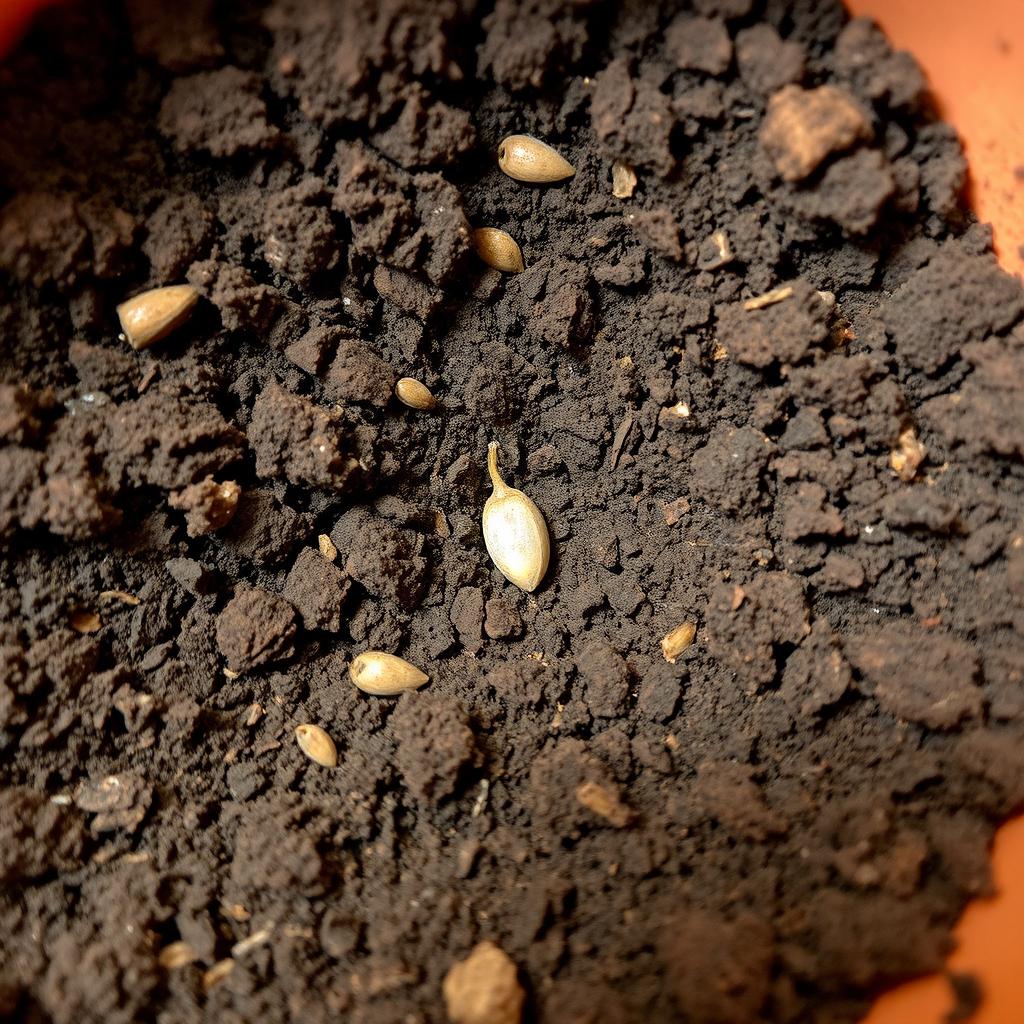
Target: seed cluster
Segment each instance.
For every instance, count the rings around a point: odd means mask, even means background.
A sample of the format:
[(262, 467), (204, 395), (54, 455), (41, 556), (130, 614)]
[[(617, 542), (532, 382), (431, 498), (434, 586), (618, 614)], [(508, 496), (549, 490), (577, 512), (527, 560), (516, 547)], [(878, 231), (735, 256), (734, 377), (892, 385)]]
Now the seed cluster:
[[(485, 547), (493, 563), (507, 580), (528, 594), (536, 590), (547, 574), (550, 558), (550, 537), (541, 509), (523, 492), (506, 484), (498, 468), (498, 443), (490, 442), (486, 464), (493, 489), (482, 511), (482, 529)], [(190, 284), (154, 288), (123, 302), (117, 310), (125, 340), (137, 350), (145, 349), (182, 326), (191, 315), (200, 296)], [(502, 140), (497, 149), (498, 166), (510, 179), (533, 185), (549, 185), (571, 179), (577, 171), (555, 148), (532, 136), (517, 133)], [(386, 697), (417, 689), (429, 682), (429, 676), (415, 665), (387, 651), (367, 650), (353, 658), (348, 670), (352, 683), (365, 694)], [(472, 244), (479, 258), (489, 267), (504, 273), (522, 273), (526, 267), (522, 251), (514, 237), (502, 228), (486, 226), (473, 229)], [(339, 756), (332, 737), (319, 725), (304, 723), (294, 728), (297, 745), (310, 760), (324, 768), (335, 768)], [(630, 811), (598, 787), (592, 786), (577, 793), (582, 804), (620, 828), (630, 821)], [(402, 377), (393, 388), (396, 399), (410, 409), (428, 413), (439, 409), (439, 402), (427, 385), (414, 377)], [(692, 642), (697, 628), (687, 621), (668, 634), (661, 642), (664, 657), (673, 664)], [(618, 160), (611, 169), (614, 196), (631, 198), (639, 180), (633, 166)], [(184, 943), (165, 948), (161, 961), (168, 970), (191, 961), (193, 953)], [(229, 959), (209, 969), (205, 982), (207, 988), (217, 985), (234, 965)], [(92, 613), (81, 613), (71, 624), (82, 633), (99, 629), (99, 618)], [(319, 552), (330, 563), (339, 553), (328, 535), (319, 536)], [(775, 291), (747, 304), (751, 309), (787, 299), (786, 291)], [(731, 258), (725, 237), (717, 241), (721, 259)], [(237, 674), (226, 669), (225, 674), (232, 678)]]

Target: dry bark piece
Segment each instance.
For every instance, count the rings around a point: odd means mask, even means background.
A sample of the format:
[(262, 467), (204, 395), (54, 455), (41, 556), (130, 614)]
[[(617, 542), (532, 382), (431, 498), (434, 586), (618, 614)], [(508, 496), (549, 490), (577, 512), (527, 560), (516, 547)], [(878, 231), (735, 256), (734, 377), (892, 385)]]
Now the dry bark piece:
[(564, 180), (575, 175), (575, 168), (551, 146), (529, 135), (511, 135), (502, 140), (498, 148), (498, 163), (501, 170), (514, 179), (529, 183), (550, 183)]
[(786, 181), (793, 182), (806, 178), (831, 154), (845, 150), (858, 140), (870, 137), (871, 131), (867, 118), (853, 96), (837, 86), (825, 85), (807, 91), (796, 85), (787, 85), (771, 97), (761, 133), (761, 143), (772, 159), (779, 174)]
[(409, 690), (418, 689), (429, 681), (429, 676), (402, 658), (382, 651), (371, 650), (362, 653), (354, 658), (349, 668), (350, 677), (357, 688), (368, 694), (380, 696), (393, 696)]
[(325, 730), (314, 724), (301, 724), (295, 728), (295, 735), (299, 746), (308, 757), (321, 766), (332, 768), (337, 767), (337, 750), (334, 742)]
[(421, 381), (408, 377), (402, 377), (395, 386), (395, 394), (402, 403), (411, 408), (422, 411), (433, 411), (437, 406), (437, 400), (429, 389)]
[(631, 198), (636, 188), (638, 180), (634, 167), (622, 160), (616, 160), (612, 166), (612, 192), (614, 197), (622, 199)]
[(443, 982), (443, 992), (448, 1016), (453, 1024), (520, 1024), (525, 994), (517, 978), (516, 965), (500, 947), (488, 940), (478, 944), (466, 959), (457, 963), (448, 971)]
[(188, 319), (199, 297), (198, 291), (190, 285), (185, 284), (158, 288), (146, 291), (120, 304), (116, 309), (125, 338), (134, 349), (143, 350), (172, 332)]
[(520, 273), (526, 268), (519, 245), (510, 234), (500, 229), (489, 227), (482, 227), (473, 230), (473, 243), (475, 251), (482, 261), (493, 269), (508, 273)]
[(696, 625), (692, 622), (687, 621), (676, 627), (661, 640), (661, 647), (665, 660), (674, 665), (678, 657), (690, 647), (696, 634)]
[(500, 475), (497, 465), (498, 444), (492, 441), (489, 445), (488, 468), (493, 490), (485, 505), (483, 513), (483, 534), (488, 554), (501, 573), (511, 582), (528, 593), (534, 591), (546, 573), (550, 556), (550, 540), (544, 517), (534, 502), (520, 490), (508, 487)]

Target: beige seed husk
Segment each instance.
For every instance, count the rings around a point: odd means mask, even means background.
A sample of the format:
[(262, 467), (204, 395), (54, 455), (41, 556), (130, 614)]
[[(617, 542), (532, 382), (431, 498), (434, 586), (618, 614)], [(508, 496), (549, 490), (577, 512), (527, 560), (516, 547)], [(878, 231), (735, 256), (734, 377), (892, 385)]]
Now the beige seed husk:
[(517, 134), (504, 138), (498, 148), (498, 163), (501, 170), (515, 180), (531, 183), (549, 183), (564, 180), (575, 175), (575, 168), (551, 146), (529, 135)]
[(303, 724), (296, 727), (295, 732), (296, 739), (303, 752), (315, 762), (325, 767), (334, 768), (337, 764), (337, 751), (334, 743), (330, 736), (321, 727), (311, 724)]
[(202, 979), (202, 986), (204, 991), (208, 992), (226, 979), (228, 975), (232, 972), (235, 966), (235, 961), (230, 958), (220, 960), (216, 963), (205, 972)]
[(486, 227), (473, 230), (473, 242), (475, 250), (482, 261), (494, 269), (508, 273), (521, 273), (525, 268), (523, 257), (519, 246), (510, 234), (500, 229)]
[(198, 960), (198, 953), (190, 944), (184, 941), (174, 941), (160, 951), (158, 958), (159, 965), (167, 970), (178, 969)]
[(170, 333), (187, 320), (199, 297), (197, 290), (189, 285), (176, 285), (153, 289), (142, 293), (120, 304), (117, 309), (123, 333), (131, 346), (137, 350), (145, 349)]
[(670, 664), (675, 664), (676, 660), (691, 645), (696, 634), (696, 625), (692, 622), (687, 621), (678, 626), (664, 637), (661, 642), (662, 651), (665, 658)]
[(624, 199), (632, 197), (637, 184), (637, 176), (632, 166), (623, 161), (615, 161), (612, 166), (612, 191), (614, 197)]
[(393, 696), (409, 690), (417, 689), (429, 681), (429, 676), (407, 661), (397, 656), (382, 651), (370, 650), (357, 655), (349, 665), (349, 674), (356, 687), (366, 693), (377, 696)]
[(550, 542), (547, 526), (541, 511), (526, 494), (505, 484), (498, 470), (497, 459), (498, 443), (490, 442), (488, 454), (488, 468), (493, 490), (484, 507), (482, 525), (486, 549), (493, 562), (506, 579), (526, 592), (534, 592), (547, 571), (550, 555)]
[(395, 394), (402, 403), (411, 408), (423, 411), (431, 411), (437, 407), (437, 400), (429, 389), (420, 381), (410, 377), (402, 377), (395, 386)]

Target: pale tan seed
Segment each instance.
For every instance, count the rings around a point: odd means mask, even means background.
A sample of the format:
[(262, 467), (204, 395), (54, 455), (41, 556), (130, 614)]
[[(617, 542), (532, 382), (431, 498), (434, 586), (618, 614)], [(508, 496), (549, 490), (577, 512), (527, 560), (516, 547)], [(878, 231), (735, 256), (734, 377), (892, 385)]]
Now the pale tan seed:
[(564, 180), (575, 175), (575, 168), (551, 146), (529, 135), (518, 134), (506, 137), (498, 146), (498, 163), (501, 170), (514, 179), (530, 183), (549, 183)]
[(83, 634), (89, 634), (97, 632), (102, 627), (102, 622), (99, 615), (94, 612), (82, 609), (78, 609), (71, 612), (69, 616), (69, 623), (72, 629)]
[(429, 681), (429, 676), (403, 658), (382, 651), (370, 650), (357, 655), (349, 665), (349, 674), (356, 687), (366, 693), (377, 696), (393, 696), (409, 690), (417, 689)]
[(680, 655), (690, 647), (696, 634), (696, 625), (688, 621), (676, 627), (662, 639), (661, 646), (664, 657), (670, 664), (674, 664)]
[(199, 297), (197, 290), (189, 285), (176, 285), (148, 290), (120, 304), (117, 309), (123, 333), (131, 346), (137, 350), (145, 349), (173, 331), (188, 319)]
[(431, 411), (437, 407), (437, 400), (428, 388), (420, 381), (410, 377), (402, 377), (395, 386), (395, 394), (402, 403), (411, 408), (422, 411)]
[(235, 961), (230, 958), (226, 958), (217, 962), (203, 974), (202, 985), (204, 991), (208, 992), (225, 980), (235, 967)]
[(784, 286), (764, 294), (748, 300), (744, 301), (744, 309), (748, 311), (755, 311), (772, 305), (785, 300), (792, 296), (793, 292), (792, 286)]
[(444, 978), (443, 993), (449, 1020), (454, 1024), (521, 1024), (525, 994), (519, 982), (516, 965), (502, 949), (489, 940), (478, 944), (466, 959), (453, 965)]
[(327, 560), (333, 562), (337, 557), (338, 551), (330, 537), (326, 534), (320, 534), (318, 538), (318, 544), (321, 555)]
[(302, 751), (316, 763), (329, 768), (334, 768), (337, 764), (337, 751), (333, 740), (321, 727), (310, 724), (303, 724), (296, 727), (295, 732), (296, 739)]
[(542, 513), (533, 501), (524, 492), (506, 485), (498, 470), (497, 458), (498, 444), (492, 441), (489, 445), (488, 468), (493, 490), (484, 507), (482, 521), (483, 536), (489, 556), (505, 578), (526, 592), (534, 592), (546, 573), (550, 557), (550, 541), (547, 526)]
[(158, 958), (159, 965), (167, 970), (175, 970), (198, 960), (198, 953), (190, 944), (184, 941), (176, 941), (163, 948), (160, 952)]
[(632, 811), (613, 790), (592, 781), (588, 781), (579, 785), (574, 792), (578, 802), (593, 813), (604, 819), (617, 828), (624, 828), (633, 821), (634, 815)]
[(637, 176), (632, 166), (623, 161), (615, 161), (612, 166), (612, 191), (614, 197), (622, 199), (631, 198), (637, 185)]
[(485, 227), (473, 230), (473, 242), (475, 250), (482, 261), (494, 269), (508, 273), (519, 273), (526, 269), (519, 245), (507, 232), (497, 228)]

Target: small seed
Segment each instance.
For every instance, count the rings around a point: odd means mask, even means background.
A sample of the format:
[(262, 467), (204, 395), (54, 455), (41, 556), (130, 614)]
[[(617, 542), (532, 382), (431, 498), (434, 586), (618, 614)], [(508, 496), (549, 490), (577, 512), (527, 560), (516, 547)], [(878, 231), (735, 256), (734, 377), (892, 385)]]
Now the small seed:
[(338, 551), (330, 537), (326, 534), (320, 534), (318, 538), (318, 542), (320, 553), (327, 560), (333, 562), (337, 557)]
[(69, 623), (72, 629), (83, 634), (89, 634), (97, 632), (102, 627), (102, 622), (99, 615), (94, 612), (82, 609), (78, 609), (71, 612), (69, 616)]
[(637, 184), (637, 176), (632, 166), (623, 161), (615, 161), (612, 166), (612, 191), (614, 197), (624, 199), (632, 197)]
[(333, 768), (337, 766), (337, 752), (335, 744), (331, 738), (321, 727), (310, 724), (301, 724), (295, 730), (296, 740), (304, 753), (314, 761), (324, 767)]
[(675, 664), (677, 659), (692, 643), (696, 633), (696, 625), (691, 622), (684, 622), (673, 630), (662, 639), (661, 644), (664, 657), (671, 664)]
[(494, 269), (508, 273), (521, 273), (525, 266), (520, 248), (511, 235), (501, 229), (485, 227), (473, 230), (473, 242), (475, 250), (482, 261)]
[(624, 803), (616, 792), (595, 782), (587, 781), (576, 787), (575, 794), (577, 801), (593, 813), (603, 818), (616, 828), (626, 827), (635, 819), (631, 809)]
[(502, 140), (498, 148), (498, 163), (501, 170), (514, 179), (530, 183), (547, 183), (560, 181), (575, 175), (575, 168), (552, 147), (538, 139), (528, 135), (511, 135)]
[(497, 465), (498, 443), (490, 442), (488, 456), (488, 468), (493, 490), (484, 507), (482, 524), (486, 550), (497, 568), (512, 583), (527, 592), (535, 591), (547, 571), (550, 555), (550, 540), (544, 516), (534, 502), (520, 490), (507, 486), (499, 473)]
[(792, 286), (783, 286), (764, 294), (748, 300), (744, 301), (744, 309), (748, 311), (755, 311), (772, 305), (785, 300), (792, 296), (793, 292)]
[(176, 941), (163, 948), (159, 953), (158, 960), (160, 966), (167, 970), (175, 970), (194, 962), (198, 959), (198, 953), (190, 944), (184, 941)]
[(170, 333), (187, 320), (198, 299), (198, 292), (191, 285), (177, 285), (153, 289), (142, 293), (119, 305), (117, 311), (124, 336), (135, 350), (145, 349)]
[(235, 961), (230, 958), (220, 960), (216, 963), (204, 973), (202, 980), (203, 991), (208, 992), (226, 979), (228, 975), (232, 972), (235, 966)]
[(429, 681), (429, 676), (407, 661), (395, 655), (380, 651), (372, 650), (361, 653), (355, 657), (349, 667), (350, 676), (356, 687), (368, 694), (379, 696), (389, 696), (396, 695), (408, 690), (417, 689)]
[(430, 411), (436, 408), (438, 403), (430, 390), (420, 381), (410, 377), (402, 377), (395, 386), (395, 394), (402, 403), (411, 408), (423, 411)]

